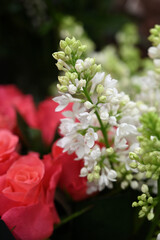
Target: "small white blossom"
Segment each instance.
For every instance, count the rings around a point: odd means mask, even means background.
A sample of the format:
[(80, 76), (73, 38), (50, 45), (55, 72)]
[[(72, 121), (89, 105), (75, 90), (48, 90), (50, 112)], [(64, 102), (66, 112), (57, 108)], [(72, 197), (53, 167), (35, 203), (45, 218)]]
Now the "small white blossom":
[(155, 240), (160, 240), (160, 232), (157, 236), (157, 239)]
[(86, 85), (86, 80), (84, 79), (83, 79), (79, 80), (78, 88), (79, 87), (85, 87)]
[(61, 111), (65, 108), (66, 108), (69, 103), (72, 102), (80, 102), (80, 99), (74, 98), (69, 94), (67, 93), (65, 94), (64, 94), (60, 96), (53, 98), (53, 101), (57, 102), (59, 105), (55, 110), (57, 112)]
[(88, 147), (91, 148), (92, 148), (95, 142), (98, 138), (97, 132), (96, 134), (93, 129), (94, 128), (90, 128), (86, 131), (88, 132), (85, 134), (85, 141)]
[(94, 106), (93, 105), (91, 102), (87, 101), (84, 103), (84, 106), (87, 108), (85, 109), (90, 109)]
[(104, 84), (105, 89), (110, 88), (112, 89), (116, 87), (117, 81), (118, 80), (112, 79), (110, 74), (109, 74), (105, 77)]
[(107, 121), (109, 119), (109, 115), (107, 110), (104, 110), (106, 111), (102, 111), (100, 114), (100, 118), (104, 121)]
[(88, 172), (87, 168), (83, 167), (80, 172), (80, 177), (86, 177), (88, 173)]
[(91, 81), (92, 83), (91, 89), (90, 92), (93, 93), (94, 93), (96, 86), (100, 83), (101, 83), (104, 78), (105, 74), (104, 72), (97, 72), (94, 77), (93, 77)]
[(77, 90), (77, 88), (74, 84), (70, 84), (68, 87), (68, 90), (70, 94), (75, 94)]
[(84, 61), (80, 59), (79, 59), (76, 61), (75, 68), (77, 71), (78, 72), (82, 72), (84, 69)]

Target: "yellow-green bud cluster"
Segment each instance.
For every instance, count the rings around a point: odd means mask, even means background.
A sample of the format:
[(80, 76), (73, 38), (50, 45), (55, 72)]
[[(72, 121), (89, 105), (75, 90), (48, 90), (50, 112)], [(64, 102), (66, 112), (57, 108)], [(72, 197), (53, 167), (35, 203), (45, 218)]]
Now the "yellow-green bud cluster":
[(135, 150), (134, 152), (130, 152), (129, 156), (131, 160), (133, 160), (130, 165), (131, 168), (137, 169), (141, 172), (145, 172), (147, 178), (152, 178), (155, 180), (159, 179), (160, 173), (160, 123), (160, 119), (156, 113), (154, 112), (150, 112), (145, 114), (141, 117), (142, 128), (138, 130), (142, 133), (142, 135), (138, 137), (139, 143), (140, 143), (140, 147), (136, 149)]
[(154, 214), (153, 212), (154, 208), (157, 204), (158, 203), (157, 198), (154, 198), (150, 195), (148, 187), (146, 184), (143, 184), (141, 189), (143, 193), (143, 194), (137, 197), (138, 201), (136, 203), (136, 201), (132, 203), (132, 207), (141, 207), (141, 210), (139, 212), (139, 218), (141, 218), (145, 216), (147, 216), (147, 217), (149, 221), (153, 219), (154, 218)]
[[(77, 41), (74, 37), (72, 38), (66, 37), (66, 39), (60, 41), (60, 45), (61, 51), (57, 52), (54, 53), (53, 56), (57, 61), (56, 65), (58, 69), (64, 71), (65, 75), (63, 76), (58, 76), (59, 82), (57, 86), (58, 90), (62, 92), (68, 92), (71, 94), (79, 94), (79, 97), (83, 97), (80, 95), (82, 92), (82, 88), (86, 87), (87, 84), (88, 89), (90, 88), (90, 84), (89, 82), (93, 77), (96, 73), (101, 71), (101, 65), (99, 65), (95, 64), (95, 59), (93, 58), (87, 58), (84, 60), (80, 59), (81, 55), (86, 51), (86, 45), (82, 45), (82, 44), (78, 39)], [(102, 97), (102, 101), (104, 102), (104, 100)]]
[(155, 25), (154, 28), (153, 27), (150, 31), (150, 35), (148, 39), (151, 41), (154, 46), (158, 46), (156, 45), (160, 44), (160, 25)]
[(97, 181), (100, 177), (100, 173), (101, 167), (98, 165), (97, 164), (94, 168), (94, 169), (91, 174), (90, 172), (87, 177), (88, 181), (90, 182)]

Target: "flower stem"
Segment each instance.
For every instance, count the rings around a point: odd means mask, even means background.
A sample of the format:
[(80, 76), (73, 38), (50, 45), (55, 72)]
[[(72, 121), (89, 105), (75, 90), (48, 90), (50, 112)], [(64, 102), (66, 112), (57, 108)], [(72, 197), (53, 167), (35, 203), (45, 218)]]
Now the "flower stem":
[(159, 176), (158, 183), (158, 202), (157, 206), (155, 210), (155, 216), (152, 222), (149, 233), (148, 234), (146, 240), (151, 240), (152, 237), (158, 224), (158, 222), (160, 215), (160, 178)]
[[(101, 126), (101, 130), (103, 135), (106, 147), (108, 148), (111, 146), (109, 144), (107, 135), (106, 130), (101, 119), (97, 110), (96, 109), (95, 113), (99, 122), (100, 126)], [(92, 100), (89, 95), (86, 89), (87, 88), (83, 88), (85, 96), (86, 96), (87, 100), (93, 104)]]

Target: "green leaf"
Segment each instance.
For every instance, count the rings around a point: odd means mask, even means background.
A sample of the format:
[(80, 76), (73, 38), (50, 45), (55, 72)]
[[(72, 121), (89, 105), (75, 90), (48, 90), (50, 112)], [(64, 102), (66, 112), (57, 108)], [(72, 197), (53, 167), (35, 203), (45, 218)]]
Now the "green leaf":
[(49, 147), (44, 144), (42, 137), (40, 129), (30, 128), (23, 118), (19, 112), (17, 112), (17, 119), (18, 125), (21, 135), (21, 139), (26, 149), (27, 150), (39, 152), (40, 154), (44, 154), (49, 152)]

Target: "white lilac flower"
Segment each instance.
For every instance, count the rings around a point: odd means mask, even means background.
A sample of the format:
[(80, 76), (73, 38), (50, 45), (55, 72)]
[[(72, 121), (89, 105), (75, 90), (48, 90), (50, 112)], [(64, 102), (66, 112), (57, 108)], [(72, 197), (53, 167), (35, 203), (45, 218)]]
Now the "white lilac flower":
[(86, 177), (88, 173), (88, 171), (86, 167), (83, 167), (80, 172), (80, 177)]
[(77, 128), (77, 123), (75, 123), (73, 119), (69, 118), (63, 118), (65, 119), (61, 119), (60, 130), (61, 134), (66, 136), (69, 135), (70, 135), (76, 132)]
[(57, 102), (59, 105), (55, 110), (57, 112), (61, 111), (65, 108), (66, 108), (69, 103), (72, 102), (80, 102), (80, 99), (74, 98), (69, 94), (67, 93), (65, 94), (64, 94), (60, 96), (53, 98), (53, 101)]
[(77, 90), (77, 88), (74, 84), (70, 84), (68, 87), (68, 90), (70, 94), (75, 94)]
[(73, 118), (71, 119), (75, 120), (79, 114), (84, 112), (85, 111), (85, 107), (84, 107), (79, 103), (81, 102), (75, 102), (72, 107), (72, 111), (66, 111), (62, 112), (63, 115), (68, 118)]
[(160, 58), (160, 43), (158, 46), (154, 47), (153, 46), (148, 49), (148, 53), (149, 57), (153, 59), (158, 58)]
[(112, 188), (113, 186), (112, 182), (115, 182), (116, 180), (117, 175), (116, 171), (113, 170), (106, 167), (105, 166), (102, 170), (99, 180), (98, 185), (99, 191), (103, 190), (105, 187), (106, 185), (108, 188)]
[(83, 158), (85, 154), (88, 154), (90, 150), (90, 149), (87, 144), (85, 144), (84, 138), (81, 134), (77, 134), (75, 139), (72, 142), (70, 146), (70, 148), (71, 152), (75, 152), (77, 156), (78, 157), (74, 160), (78, 160)]
[(90, 125), (91, 125), (92, 119), (92, 114), (87, 112), (82, 112), (84, 113), (81, 113), (78, 115), (77, 116), (78, 119), (82, 125), (82, 128), (85, 129)]
[(98, 137), (97, 133), (94, 132), (93, 128), (89, 128), (87, 131), (86, 135), (85, 133), (85, 138), (84, 138), (86, 143), (89, 148), (92, 148), (94, 145), (95, 141), (99, 140), (98, 139)]
[(93, 105), (91, 102), (87, 101), (84, 103), (84, 106), (87, 107), (85, 108), (89, 110), (90, 109), (94, 106)]
[(103, 81), (105, 74), (104, 72), (97, 72), (94, 77), (93, 77), (91, 81), (92, 83), (92, 84), (90, 92), (93, 93), (94, 93), (96, 86)]
[(109, 74), (105, 77), (104, 84), (104, 88), (106, 89), (110, 88), (111, 89), (115, 88), (117, 83), (117, 80), (113, 79), (112, 79), (110, 74)]
[(75, 68), (77, 71), (78, 72), (82, 72), (84, 69), (84, 61), (80, 59), (79, 59), (76, 61)]
[(157, 239), (155, 240), (160, 240), (160, 232), (157, 236)]

